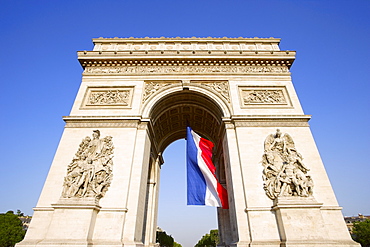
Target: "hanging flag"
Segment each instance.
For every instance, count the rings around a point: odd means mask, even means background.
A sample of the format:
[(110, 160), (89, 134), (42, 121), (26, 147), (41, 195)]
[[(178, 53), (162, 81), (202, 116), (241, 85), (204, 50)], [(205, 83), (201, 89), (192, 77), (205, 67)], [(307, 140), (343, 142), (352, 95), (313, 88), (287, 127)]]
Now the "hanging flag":
[(218, 182), (215, 173), (216, 169), (212, 161), (212, 151), (214, 144), (210, 141), (201, 137), (197, 134), (188, 126), (187, 129), (187, 186), (188, 184), (187, 193), (187, 205), (205, 205), (225, 208), (228, 209), (228, 198), (226, 189)]

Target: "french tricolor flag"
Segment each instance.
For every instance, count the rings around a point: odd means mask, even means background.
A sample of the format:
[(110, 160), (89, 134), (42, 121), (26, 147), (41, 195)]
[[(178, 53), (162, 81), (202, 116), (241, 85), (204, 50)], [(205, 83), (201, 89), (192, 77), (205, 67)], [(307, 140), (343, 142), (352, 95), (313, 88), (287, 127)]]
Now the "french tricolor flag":
[(201, 137), (197, 134), (188, 126), (187, 129), (187, 183), (188, 187), (187, 192), (187, 205), (205, 205), (225, 208), (228, 209), (228, 197), (226, 189), (218, 182), (215, 173), (216, 169), (212, 161), (212, 151), (214, 144), (210, 141)]

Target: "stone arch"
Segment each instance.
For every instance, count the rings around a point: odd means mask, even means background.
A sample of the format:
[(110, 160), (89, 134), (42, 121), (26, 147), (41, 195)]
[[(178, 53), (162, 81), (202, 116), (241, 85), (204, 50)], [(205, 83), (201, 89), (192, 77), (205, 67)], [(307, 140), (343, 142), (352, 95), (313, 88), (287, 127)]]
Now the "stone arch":
[[(192, 86), (194, 87), (187, 88), (180, 90), (173, 90), (152, 99), (153, 103), (148, 114), (152, 136), (151, 141), (152, 153), (157, 157), (150, 162), (148, 177), (150, 182), (158, 179), (157, 174), (152, 172), (158, 164), (158, 158), (161, 159), (161, 154), (169, 144), (179, 139), (185, 138), (187, 123), (199, 134), (212, 141), (215, 145), (213, 152), (213, 157), (217, 176), (222, 185), (226, 188), (233, 185), (228, 183), (226, 177), (226, 171), (224, 159), (224, 140), (225, 124), (223, 120), (230, 112), (228, 107), (219, 96), (200, 87)], [(220, 234), (230, 231), (231, 224), (230, 221), (229, 210), (219, 209), (217, 215)], [(148, 202), (158, 200), (158, 192), (152, 193), (149, 185), (147, 192), (147, 203), (144, 210), (147, 217), (157, 214)], [(154, 230), (148, 226), (146, 235), (150, 234), (149, 232)], [(144, 221), (149, 223), (149, 220)]]
[(177, 91), (166, 94), (159, 99), (155, 99), (155, 103), (152, 105), (149, 116), (154, 134), (154, 140), (159, 152), (162, 152), (169, 144), (178, 139), (185, 138), (185, 133), (186, 125), (189, 124), (196, 131), (215, 143), (219, 142), (220, 133), (222, 129), (222, 118), (224, 117), (225, 113), (221, 107), (210, 97), (202, 93), (196, 91), (185, 89), (186, 90)]
[(144, 118), (148, 118), (154, 106), (158, 104), (160, 100), (173, 93), (178, 92), (189, 90), (189, 91), (199, 93), (197, 94), (202, 94), (214, 103), (219, 108), (222, 113), (223, 117), (229, 118), (232, 114), (230, 106), (230, 103), (218, 94), (213, 91), (198, 84), (200, 83), (193, 83), (191, 82), (186, 84), (184, 83), (180, 84), (180, 82), (174, 83), (172, 81), (168, 81), (172, 84), (166, 87), (160, 89), (152, 96), (148, 97), (148, 100), (142, 103), (142, 108), (141, 113)]

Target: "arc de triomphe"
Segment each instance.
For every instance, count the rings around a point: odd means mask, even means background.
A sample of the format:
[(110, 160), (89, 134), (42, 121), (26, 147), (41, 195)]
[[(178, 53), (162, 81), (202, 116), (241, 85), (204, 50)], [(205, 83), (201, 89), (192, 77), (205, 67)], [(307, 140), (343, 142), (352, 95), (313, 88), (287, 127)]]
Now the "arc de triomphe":
[(160, 167), (163, 162), (161, 154), (168, 145), (178, 139), (185, 138), (186, 123), (190, 124), (195, 131), (215, 143), (214, 158), (218, 178), (228, 191), (229, 209), (217, 208), (221, 246), (358, 246), (350, 237), (308, 124), (310, 116), (304, 114), (291, 80), (290, 68), (295, 58), (295, 51), (280, 51), (278, 38), (93, 38), (94, 50), (78, 52), (78, 58), (84, 70), (81, 85), (69, 116), (64, 117), (65, 128), (26, 236), (17, 246), (82, 246), (155, 246)]

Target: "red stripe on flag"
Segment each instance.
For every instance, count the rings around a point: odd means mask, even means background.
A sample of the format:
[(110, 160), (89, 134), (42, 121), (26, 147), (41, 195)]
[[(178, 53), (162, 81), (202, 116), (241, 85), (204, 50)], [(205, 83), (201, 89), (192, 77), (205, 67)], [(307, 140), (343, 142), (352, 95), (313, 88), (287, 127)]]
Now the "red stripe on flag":
[(216, 179), (217, 183), (217, 188), (216, 188), (218, 196), (219, 196), (222, 206), (223, 209), (227, 209), (229, 208), (228, 201), (228, 197), (227, 190), (219, 183), (215, 173), (216, 169), (212, 161), (212, 152), (214, 145), (212, 142), (206, 139), (202, 138), (200, 138), (199, 144), (199, 148), (202, 150), (201, 156), (205, 162), (207, 166), (213, 175)]
[(214, 164), (213, 166), (212, 157), (212, 152), (214, 144), (210, 141), (206, 139), (202, 138), (201, 137), (199, 144), (199, 146), (202, 152), (201, 155), (207, 166), (214, 176), (215, 176), (215, 172), (216, 170)]

